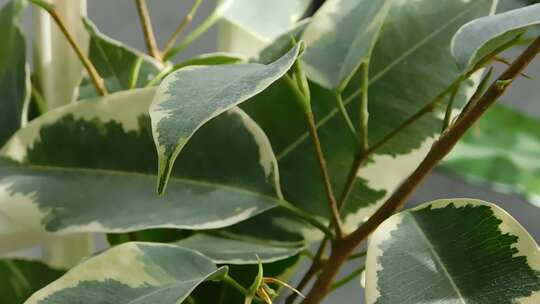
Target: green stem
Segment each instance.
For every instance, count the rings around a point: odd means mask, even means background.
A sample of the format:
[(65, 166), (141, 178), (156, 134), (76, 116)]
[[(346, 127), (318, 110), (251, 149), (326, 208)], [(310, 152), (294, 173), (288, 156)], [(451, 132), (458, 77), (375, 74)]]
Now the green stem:
[(365, 269), (365, 267), (361, 267), (361, 268), (355, 271), (341, 279), (335, 282), (332, 286), (330, 290), (331, 291), (333, 291), (342, 287), (348, 283), (352, 280), (361, 275), (362, 273)]
[(192, 22), (193, 18), (202, 2), (202, 0), (195, 0), (191, 8), (184, 18), (182, 20), (177, 28), (167, 43), (163, 52), (165, 54), (169, 52), (174, 46), (178, 38), (184, 31), (188, 25)]
[(235, 289), (241, 293), (245, 296), (246, 296), (249, 294), (248, 290), (235, 280), (227, 274), (223, 277), (223, 281), (227, 284)]
[(369, 115), (368, 106), (368, 102), (369, 94), (368, 96), (369, 80), (369, 68), (370, 64), (369, 59), (362, 64), (363, 73), (362, 78), (362, 92), (360, 102), (360, 114), (359, 118), (360, 122), (359, 127), (359, 134), (361, 142), (361, 147), (364, 152), (369, 149), (369, 136), (368, 123)]
[(450, 96), (447, 106), (443, 123), (442, 131), (440, 132), (444, 132), (450, 125), (452, 117), (452, 111), (454, 107), (455, 100), (459, 91), (461, 85), (461, 81), (458, 81), (454, 86), (454, 87)]
[(40, 115), (41, 115), (47, 112), (47, 105), (43, 97), (39, 91), (33, 86), (32, 85), (31, 92), (31, 93), (33, 97), (38, 111)]
[(351, 255), (348, 259), (348, 260), (352, 260), (362, 258), (366, 256), (367, 255), (367, 251), (362, 251), (364, 252), (360, 252), (356, 254)]
[(340, 113), (348, 127), (352, 134), (356, 137), (357, 133), (355, 128), (350, 118), (344, 103), (341, 92), (335, 92), (335, 97), (338, 109)]
[(173, 70), (173, 65), (169, 63), (167, 63), (165, 67), (152, 79), (145, 85), (145, 88), (151, 87), (156, 85), (166, 76)]
[(334, 239), (334, 236), (331, 230), (323, 223), (318, 220), (309, 213), (301, 209), (296, 207), (290, 203), (285, 201), (281, 201), (280, 206), (284, 208), (299, 218), (310, 224), (324, 233), (329, 239)]
[(142, 63), (142, 57), (138, 57), (133, 66), (129, 80), (129, 89), (132, 89), (136, 87), (137, 85), (138, 80)]
[(210, 29), (221, 17), (215, 10), (211, 15), (210, 15), (198, 26), (187, 36), (176, 46), (171, 48), (164, 54), (163, 59), (166, 60), (170, 60), (185, 49)]

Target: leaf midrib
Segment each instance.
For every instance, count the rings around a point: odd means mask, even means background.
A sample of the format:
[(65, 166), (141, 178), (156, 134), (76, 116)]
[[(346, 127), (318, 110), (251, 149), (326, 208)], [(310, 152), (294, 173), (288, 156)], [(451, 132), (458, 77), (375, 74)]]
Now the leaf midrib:
[[(135, 176), (155, 179), (155, 175), (131, 171), (127, 171), (103, 169), (79, 168), (53, 166), (33, 165), (8, 165), (6, 166), (0, 166), (0, 169), (6, 168), (11, 169), (24, 168), (39, 171), (67, 172), (78, 173), (99, 173), (111, 175)], [(216, 183), (205, 181), (186, 178), (171, 177), (171, 180), (182, 183), (228, 190), (234, 192), (241, 193), (257, 197), (261, 197), (274, 202), (279, 205), (282, 204), (283, 201), (275, 197), (258, 192), (253, 191), (242, 188)]]
[[(434, 38), (460, 18), (475, 8), (481, 3), (488, 0), (480, 0), (475, 4), (462, 11), (449, 21), (439, 28), (428, 35), (423, 39), (412, 47), (408, 52), (404, 52), (400, 57), (393, 61), (368, 81), (370, 86), (381, 78), (392, 69), (411, 55), (417, 50)], [(277, 160), (279, 161), (286, 157), (306, 140), (310, 137), (307, 131), (303, 133), (294, 141), (282, 150), (282, 152), (277, 154)], [(327, 115), (320, 119), (316, 126), (317, 130), (338, 113), (338, 109), (335, 108), (327, 114)], [(347, 106), (361, 93), (361, 88), (352, 93), (351, 95), (344, 100), (344, 105)]]

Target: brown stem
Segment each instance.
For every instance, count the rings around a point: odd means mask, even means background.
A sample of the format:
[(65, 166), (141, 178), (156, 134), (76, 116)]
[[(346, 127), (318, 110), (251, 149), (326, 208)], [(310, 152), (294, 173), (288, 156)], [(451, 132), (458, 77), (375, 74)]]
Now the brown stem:
[(165, 54), (169, 52), (175, 45), (177, 40), (184, 31), (189, 24), (191, 23), (196, 12), (202, 2), (202, 0), (195, 0), (190, 10), (182, 20), (173, 34), (167, 43), (164, 49), (163, 53)]
[(84, 52), (77, 43), (74, 38), (65, 25), (62, 19), (53, 5), (47, 3), (42, 1), (30, 1), (34, 4), (39, 6), (47, 12), (55, 22), (67, 40), (70, 45), (73, 49), (87, 71), (90, 77), (93, 84), (100, 95), (104, 96), (108, 94), (107, 90), (101, 77), (93, 64)]
[(137, 9), (141, 22), (142, 29), (144, 34), (146, 46), (147, 46), (148, 52), (151, 56), (160, 61), (162, 60), (160, 51), (157, 46), (156, 40), (153, 29), (149, 14), (148, 8), (145, 0), (135, 0)]
[(336, 238), (343, 238), (343, 233), (342, 224), (338, 207), (337, 202), (334, 195), (330, 177), (327, 166), (322, 149), (316, 126), (315, 120), (312, 112), (308, 111), (306, 115), (311, 138), (313, 143), (316, 155), (320, 169), (323, 179), (324, 186), (326, 191), (329, 208), (331, 212), (332, 221), (336, 234)]
[[(312, 263), (297, 286), (296, 288), (298, 291), (302, 291), (316, 274), (320, 271), (323, 265), (323, 260), (326, 249), (328, 242), (328, 238), (324, 238), (319, 247), (316, 253)], [(291, 293), (285, 300), (285, 304), (293, 304), (299, 295), (295, 293)]]
[(509, 86), (514, 80), (530, 63), (540, 52), (540, 37), (538, 37), (488, 89), (469, 111), (462, 113), (451, 127), (445, 131), (433, 145), (425, 158), (417, 168), (400, 186), (375, 214), (371, 216), (367, 222), (345, 238), (334, 242), (331, 255), (318, 279), (304, 301), (303, 304), (317, 304), (321, 302), (331, 289), (332, 283), (347, 259), (362, 242), (385, 220), (403, 205), (418, 186), (439, 162), (449, 153), (459, 140), (486, 111), (493, 104), (504, 94)]

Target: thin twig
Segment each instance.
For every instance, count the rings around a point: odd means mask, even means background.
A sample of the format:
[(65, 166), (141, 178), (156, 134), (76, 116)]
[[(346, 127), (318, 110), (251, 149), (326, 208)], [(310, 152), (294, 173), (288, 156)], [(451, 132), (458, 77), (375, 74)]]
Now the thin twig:
[(144, 35), (145, 41), (149, 54), (156, 59), (160, 61), (162, 60), (161, 54), (158, 48), (149, 13), (147, 5), (145, 0), (135, 0), (137, 9), (141, 23), (142, 28)]
[(454, 87), (450, 96), (447, 106), (441, 132), (444, 132), (450, 125), (452, 117), (452, 111), (454, 107), (455, 100), (459, 91), (462, 82), (458, 82)]
[(338, 109), (340, 113), (348, 128), (355, 138), (356, 136), (357, 138), (357, 132), (344, 104), (341, 92), (335, 92), (335, 98)]
[(368, 105), (370, 104), (368, 100), (369, 96), (368, 89), (369, 91), (369, 73), (370, 61), (366, 60), (362, 65), (362, 69), (363, 71), (361, 89), (362, 87), (362, 92), (360, 100), (359, 130), (359, 135), (361, 143), (361, 149), (364, 153), (368, 151), (369, 147), (369, 131), (368, 127), (369, 113)]
[(339, 240), (334, 243), (332, 253), (321, 274), (303, 303), (308, 304), (319, 304), (328, 293), (339, 270), (358, 245), (362, 243), (379, 225), (403, 205), (418, 186), (432, 170), (453, 148), (459, 140), (486, 111), (492, 105), (503, 95), (512, 83), (540, 52), (540, 37), (538, 37), (486, 91), (480, 99), (466, 112), (462, 112), (453, 125), (442, 134), (432, 147), (424, 159), (412, 174), (403, 182), (383, 205), (361, 226), (343, 240)]
[(181, 35), (190, 23), (192, 22), (193, 18), (202, 2), (202, 0), (195, 0), (191, 8), (184, 18), (182, 20), (173, 34), (166, 44), (163, 53), (166, 54), (175, 46), (177, 40)]
[(40, 7), (46, 11), (56, 23), (60, 30), (64, 35), (70, 45), (73, 49), (87, 71), (90, 77), (92, 82), (96, 89), (99, 94), (103, 96), (107, 95), (108, 93), (103, 80), (99, 74), (97, 70), (91, 61), (86, 54), (76, 42), (74, 36), (70, 33), (55, 7), (51, 4), (41, 0), (30, 0), (30, 2)]
[(350, 282), (352, 280), (361, 275), (364, 270), (365, 270), (365, 266), (364, 266), (360, 268), (339, 280), (332, 285), (331, 290), (332, 291), (336, 290)]

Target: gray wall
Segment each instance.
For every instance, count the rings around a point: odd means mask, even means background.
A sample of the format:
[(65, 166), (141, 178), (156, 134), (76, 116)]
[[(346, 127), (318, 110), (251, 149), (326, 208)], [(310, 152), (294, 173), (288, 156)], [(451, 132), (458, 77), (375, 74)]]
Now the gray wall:
[[(520, 221), (539, 242), (540, 240), (540, 210), (528, 204), (518, 196), (495, 193), (488, 190), (470, 186), (457, 179), (445, 176), (436, 171), (419, 189), (410, 202), (410, 206), (420, 203), (440, 198), (462, 197), (483, 199), (497, 203)], [(134, 47), (145, 50), (144, 42), (133, 1), (129, 0), (89, 0), (89, 14), (103, 32)], [(504, 98), (504, 102), (525, 111), (540, 118), (540, 103), (537, 91), (540, 78), (540, 60), (538, 60), (526, 71), (534, 80), (521, 79), (515, 84)], [(190, 1), (167, 0), (149, 1), (149, 3), (157, 37), (162, 46), (178, 24), (180, 18), (186, 11)], [(327, 303), (358, 303), (363, 302), (363, 297), (358, 288), (357, 279), (328, 298)], [(181, 57), (188, 57), (199, 53), (213, 51), (216, 47), (217, 31), (214, 29), (201, 39), (193, 44)], [(208, 13), (215, 4), (215, 0), (205, 0), (201, 8), (202, 16)], [(349, 271), (353, 270), (359, 265), (350, 265)], [(199, 14), (194, 23), (200, 22), (201, 14)], [(0, 0), (0, 5), (4, 4), (7, 0)], [(28, 24), (28, 15), (25, 20)]]

